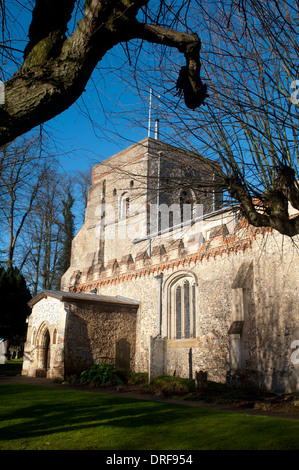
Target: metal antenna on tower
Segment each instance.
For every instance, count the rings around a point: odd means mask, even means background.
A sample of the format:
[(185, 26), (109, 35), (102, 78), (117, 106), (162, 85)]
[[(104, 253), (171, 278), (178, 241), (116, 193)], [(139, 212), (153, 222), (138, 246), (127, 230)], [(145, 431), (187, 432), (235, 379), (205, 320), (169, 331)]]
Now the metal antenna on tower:
[(150, 88), (150, 94), (149, 105), (149, 109), (148, 126), (148, 137), (150, 137), (151, 131), (151, 115), (152, 99), (152, 88)]
[[(153, 89), (151, 87), (150, 89), (149, 106), (148, 125), (148, 137), (152, 136), (151, 135), (151, 130), (152, 112), (153, 93)], [(156, 118), (155, 121), (155, 130), (154, 128), (155, 134), (155, 139), (158, 140), (159, 140), (159, 118)], [(159, 99), (160, 97), (160, 95), (155, 96)]]

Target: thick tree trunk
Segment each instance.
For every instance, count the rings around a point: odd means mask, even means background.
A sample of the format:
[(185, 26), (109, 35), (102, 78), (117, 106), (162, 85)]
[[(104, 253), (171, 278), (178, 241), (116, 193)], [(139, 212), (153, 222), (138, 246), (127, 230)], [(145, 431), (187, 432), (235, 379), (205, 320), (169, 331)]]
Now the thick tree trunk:
[[(200, 63), (199, 58), (200, 42), (198, 37), (155, 26), (143, 25), (135, 19), (140, 8), (146, 4), (149, 0), (101, 0), (89, 0), (85, 2), (85, 14), (79, 22), (76, 30), (69, 38), (65, 38), (66, 26), (75, 3), (69, 0), (65, 3), (62, 13), (59, 1), (50, 2), (39, 0), (33, 14), (29, 37), (29, 42), (25, 50), (25, 59), (22, 68), (9, 80), (5, 84), (5, 104), (0, 106), (0, 145), (7, 143), (38, 125), (51, 119), (72, 105), (81, 95), (96, 65), (113, 46), (121, 42), (136, 38), (167, 45), (176, 48), (185, 55), (188, 72), (183, 88), (184, 92), (191, 87), (191, 102), (200, 103), (205, 96), (206, 87), (202, 85), (199, 75), (200, 71)], [(55, 12), (61, 21), (52, 21), (50, 28), (44, 20), (48, 16), (55, 19)]]

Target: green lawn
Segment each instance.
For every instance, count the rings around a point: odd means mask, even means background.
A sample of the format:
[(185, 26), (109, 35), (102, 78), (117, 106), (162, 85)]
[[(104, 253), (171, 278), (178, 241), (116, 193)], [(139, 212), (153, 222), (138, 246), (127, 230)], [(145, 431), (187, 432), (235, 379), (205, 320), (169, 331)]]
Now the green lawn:
[(299, 420), (290, 420), (207, 410), (180, 405), (173, 405), (99, 394), (88, 391), (79, 391), (68, 388), (41, 387), (33, 385), (8, 385), (2, 384), (0, 388), (0, 450), (157, 450), (215, 450), (219, 449), (238, 450), (299, 449)]

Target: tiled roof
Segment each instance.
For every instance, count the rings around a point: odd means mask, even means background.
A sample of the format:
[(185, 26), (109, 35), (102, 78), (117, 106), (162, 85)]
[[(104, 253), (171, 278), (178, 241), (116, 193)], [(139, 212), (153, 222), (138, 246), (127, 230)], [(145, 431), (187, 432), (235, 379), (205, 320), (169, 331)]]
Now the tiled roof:
[(126, 306), (133, 306), (138, 307), (140, 302), (136, 300), (123, 297), (119, 296), (114, 296), (100, 295), (92, 293), (79, 293), (59, 291), (44, 290), (29, 301), (28, 304), (31, 307), (44, 298), (51, 297), (58, 299), (62, 301), (82, 301), (96, 303), (110, 304)]

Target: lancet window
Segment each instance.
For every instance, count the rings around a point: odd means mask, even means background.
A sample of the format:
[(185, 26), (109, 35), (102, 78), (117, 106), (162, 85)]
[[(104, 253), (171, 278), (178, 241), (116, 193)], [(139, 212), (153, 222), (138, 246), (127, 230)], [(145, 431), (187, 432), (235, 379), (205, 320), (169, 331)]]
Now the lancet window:
[(169, 301), (168, 312), (168, 337), (172, 339), (181, 339), (196, 338), (196, 288), (195, 279), (191, 276), (186, 277), (180, 277), (172, 282), (169, 287), (169, 292), (168, 297)]

